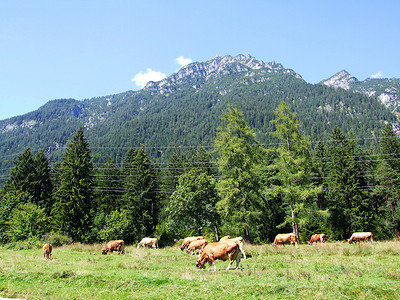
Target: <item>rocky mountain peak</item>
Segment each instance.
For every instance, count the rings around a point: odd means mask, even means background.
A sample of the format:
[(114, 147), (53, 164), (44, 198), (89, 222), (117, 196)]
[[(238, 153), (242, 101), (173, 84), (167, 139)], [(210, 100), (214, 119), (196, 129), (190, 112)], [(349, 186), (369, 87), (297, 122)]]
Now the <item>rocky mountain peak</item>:
[(349, 90), (351, 86), (350, 87), (351, 83), (358, 81), (357, 79), (350, 74), (345, 70), (342, 70), (326, 80), (321, 82), (324, 85), (336, 88), (341, 88), (347, 90)]
[(177, 84), (192, 81), (196, 83), (196, 88), (200, 87), (210, 80), (226, 75), (238, 73), (242, 73), (244, 76), (251, 77), (258, 75), (266, 76), (270, 73), (284, 73), (289, 74), (297, 78), (302, 79), (300, 75), (289, 69), (286, 69), (280, 64), (275, 63), (274, 61), (267, 63), (256, 59), (250, 55), (241, 55), (233, 56), (228, 55), (224, 56), (217, 55), (211, 60), (204, 62), (195, 62), (183, 67), (176, 73), (158, 82), (149, 82), (145, 87), (145, 89), (150, 90), (154, 93), (156, 89), (162, 94), (166, 94), (170, 92), (167, 88)]

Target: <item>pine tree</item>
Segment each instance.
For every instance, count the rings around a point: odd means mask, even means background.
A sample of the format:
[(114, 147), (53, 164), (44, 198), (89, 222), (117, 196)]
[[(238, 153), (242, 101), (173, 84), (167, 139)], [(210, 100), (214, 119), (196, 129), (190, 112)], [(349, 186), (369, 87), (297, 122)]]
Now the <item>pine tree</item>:
[(48, 159), (46, 157), (43, 150), (40, 150), (34, 157), (34, 163), (36, 171), (36, 176), (35, 180), (36, 184), (36, 196), (33, 198), (36, 199), (36, 203), (39, 208), (43, 208), (46, 214), (50, 215), (53, 204), (53, 195), (52, 197), (53, 189), (53, 185), (51, 179), (51, 171)]
[(14, 163), (15, 164), (14, 168), (10, 170), (10, 175), (4, 187), (4, 191), (7, 192), (12, 190), (26, 192), (31, 196), (32, 202), (40, 208), (44, 208), (48, 216), (50, 213), (53, 201), (52, 198), (53, 187), (51, 179), (49, 162), (44, 153), (41, 149), (34, 157), (29, 147), (27, 147)]
[(214, 141), (216, 153), (218, 154), (217, 163), (221, 176), (217, 186), (218, 192), (221, 199), (217, 204), (217, 208), (223, 219), (226, 231), (236, 235), (241, 235), (240, 231), (243, 230), (244, 238), (249, 241), (251, 234), (250, 229), (254, 230), (254, 236), (256, 233), (257, 220), (261, 214), (260, 208), (259, 181), (256, 175), (256, 167), (260, 160), (260, 148), (257, 142), (256, 143), (254, 130), (250, 129), (245, 120), (243, 114), (236, 108), (229, 104), (228, 111), (224, 113), (222, 117), (223, 125), (217, 129), (217, 133)]
[(327, 152), (329, 156), (329, 162), (328, 166), (329, 174), (327, 179), (328, 193), (328, 203), (330, 214), (330, 223), (332, 227), (333, 238), (342, 239), (346, 238), (353, 232), (367, 230), (371, 220), (369, 205), (368, 193), (365, 189), (364, 177), (361, 171), (362, 170), (356, 149), (354, 138), (350, 131), (348, 139), (343, 133), (340, 128), (336, 126), (330, 135)]
[(129, 173), (126, 184), (126, 191), (123, 197), (123, 208), (127, 210), (129, 214), (129, 219), (132, 225), (132, 236), (128, 238), (133, 241), (135, 239), (140, 240), (142, 237), (152, 235), (155, 230), (157, 222), (158, 208), (158, 183), (156, 180), (156, 172), (142, 144), (140, 149), (128, 152), (131, 156), (130, 161), (130, 165), (126, 166)]
[(89, 228), (91, 224), (91, 214), (93, 194), (93, 181), (92, 177), (93, 165), (91, 159), (89, 146), (84, 136), (82, 127), (80, 127), (69, 144), (64, 155), (61, 167), (60, 186), (55, 194), (55, 203), (53, 207), (54, 225), (60, 232), (67, 235), (76, 241), (86, 241), (89, 233)]

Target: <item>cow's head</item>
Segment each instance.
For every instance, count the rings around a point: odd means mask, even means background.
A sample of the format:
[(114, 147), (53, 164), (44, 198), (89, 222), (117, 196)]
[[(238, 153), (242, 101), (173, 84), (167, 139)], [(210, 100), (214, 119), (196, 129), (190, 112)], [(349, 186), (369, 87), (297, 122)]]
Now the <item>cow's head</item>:
[(205, 259), (200, 259), (200, 258), (196, 260), (196, 268), (199, 270), (204, 268), (205, 266)]
[(108, 253), (108, 249), (106, 248), (102, 250), (102, 254), (105, 255)]

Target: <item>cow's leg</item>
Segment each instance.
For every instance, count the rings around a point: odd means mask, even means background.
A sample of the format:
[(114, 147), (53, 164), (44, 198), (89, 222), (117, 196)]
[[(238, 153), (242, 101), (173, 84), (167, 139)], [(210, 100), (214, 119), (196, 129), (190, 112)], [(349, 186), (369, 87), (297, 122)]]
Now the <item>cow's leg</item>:
[(227, 268), (226, 267), (226, 271), (230, 270), (230, 268), (233, 262), (234, 261), (230, 259), (229, 262), (229, 264)]
[(240, 249), (241, 253), (243, 254), (243, 258), (246, 259), (246, 255), (243, 249)]

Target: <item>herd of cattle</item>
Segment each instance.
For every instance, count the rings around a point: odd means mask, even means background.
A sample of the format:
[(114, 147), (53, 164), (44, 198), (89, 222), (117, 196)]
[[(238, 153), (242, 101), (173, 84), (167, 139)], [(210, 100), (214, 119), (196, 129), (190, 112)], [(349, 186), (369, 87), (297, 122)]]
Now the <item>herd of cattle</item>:
[[(185, 250), (189, 254), (196, 254), (199, 250), (199, 256), (196, 262), (196, 268), (200, 269), (204, 268), (206, 263), (209, 263), (209, 271), (213, 265), (215, 272), (216, 270), (215, 261), (220, 260), (224, 261), (229, 260), (229, 264), (226, 270), (229, 270), (234, 261), (236, 261), (236, 270), (239, 266), (240, 258), (240, 253), (242, 254), (244, 259), (246, 259), (246, 255), (243, 247), (244, 245), (244, 241), (242, 237), (233, 238), (229, 236), (222, 237), (219, 242), (210, 243), (201, 236), (196, 236), (194, 237), (188, 237), (184, 239), (182, 244), (180, 247), (181, 251)], [(103, 255), (111, 254), (115, 251), (119, 254), (125, 255), (125, 244), (123, 240), (113, 240), (108, 242), (102, 252)], [(285, 234), (277, 234), (272, 244), (273, 246), (289, 244), (297, 245), (296, 235), (293, 233), (289, 233)], [(370, 232), (355, 232), (348, 240), (348, 244), (364, 241), (373, 243), (373, 234)], [(137, 248), (144, 247), (158, 248), (158, 242), (156, 238), (144, 238), (137, 244)], [(307, 244), (311, 245), (319, 241), (324, 245), (326, 241), (326, 234), (313, 234)], [(49, 242), (43, 245), (43, 252), (44, 258), (49, 259), (51, 258), (52, 250), (52, 246)]]

